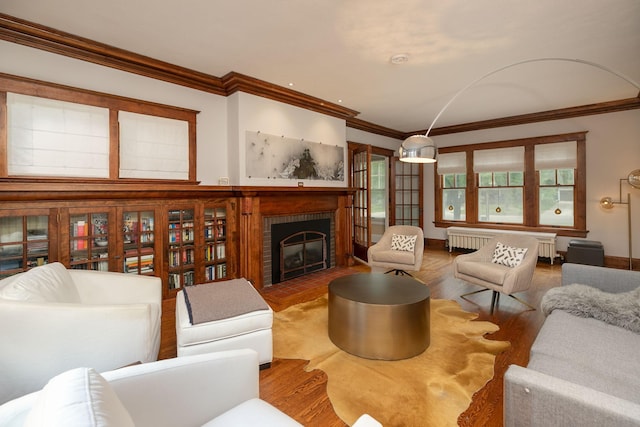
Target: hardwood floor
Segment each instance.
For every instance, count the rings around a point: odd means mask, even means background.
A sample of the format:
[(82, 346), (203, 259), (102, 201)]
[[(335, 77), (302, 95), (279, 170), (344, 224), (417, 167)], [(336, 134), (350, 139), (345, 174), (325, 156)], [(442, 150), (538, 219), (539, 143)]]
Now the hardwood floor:
[[(460, 252), (449, 253), (440, 249), (426, 248), (421, 271), (414, 275), (429, 285), (432, 298), (451, 299), (459, 302), (464, 310), (479, 313), (478, 319), (491, 321), (499, 326), (500, 330), (486, 337), (490, 339), (510, 341), (511, 347), (496, 357), (494, 378), (475, 394), (471, 406), (457, 419), (460, 426), (502, 426), (503, 375), (510, 364), (527, 365), (530, 348), (544, 320), (540, 310), (531, 311), (513, 299), (503, 296), (493, 315), (489, 314), (491, 292), (485, 292), (470, 296), (465, 300), (458, 296), (480, 288), (457, 281), (453, 276), (451, 262)], [(271, 368), (260, 371), (260, 397), (307, 426), (346, 426), (336, 415), (326, 393), (327, 376), (321, 371), (304, 372), (305, 360), (281, 360), (275, 359)], [(338, 275), (347, 274), (352, 271), (368, 271), (368, 266), (359, 264), (354, 267), (338, 271), (315, 273), (313, 280), (299, 281), (307, 286), (296, 286), (295, 292), (283, 293), (278, 291), (275, 285), (263, 291), (263, 296), (275, 311), (279, 311), (291, 305), (310, 300), (326, 293), (329, 281)], [(537, 307), (542, 296), (549, 289), (560, 284), (561, 268), (559, 264), (550, 265), (548, 260), (538, 262), (531, 290), (518, 294), (522, 299)], [(161, 349), (161, 358), (175, 357), (175, 328), (172, 303), (170, 299), (163, 304), (163, 329)]]

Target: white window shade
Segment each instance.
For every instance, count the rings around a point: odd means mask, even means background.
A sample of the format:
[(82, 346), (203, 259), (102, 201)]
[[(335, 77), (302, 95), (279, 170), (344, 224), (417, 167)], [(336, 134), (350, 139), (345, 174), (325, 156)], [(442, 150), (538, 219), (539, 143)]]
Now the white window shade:
[(577, 141), (567, 141), (569, 142), (542, 144), (535, 146), (535, 170), (561, 169), (575, 169), (577, 166)]
[(189, 178), (189, 123), (185, 121), (141, 114), (119, 111), (120, 142), (120, 178), (172, 179), (185, 180)]
[(13, 93), (7, 93), (8, 118), (7, 123), (8, 144), (7, 150), (8, 175), (109, 178), (109, 109)]
[(450, 174), (457, 174), (466, 173), (466, 152), (456, 152), (454, 153), (444, 153), (438, 155), (437, 170), (439, 175)]
[(524, 170), (524, 146), (517, 147), (501, 148), (494, 149), (478, 150), (474, 151), (474, 172), (478, 173), (485, 172), (512, 172)]

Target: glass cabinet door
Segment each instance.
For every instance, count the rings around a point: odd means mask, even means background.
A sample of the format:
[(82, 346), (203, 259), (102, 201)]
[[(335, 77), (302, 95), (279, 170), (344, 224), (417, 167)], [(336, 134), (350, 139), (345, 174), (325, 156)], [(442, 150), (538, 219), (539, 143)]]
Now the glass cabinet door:
[(122, 215), (122, 224), (121, 224), (124, 259), (123, 271), (126, 273), (144, 275), (154, 275), (155, 269), (155, 242), (154, 233), (155, 219), (154, 210), (151, 209), (147, 210), (138, 210), (124, 211)]
[(70, 268), (75, 269), (85, 269), (103, 271), (109, 271), (110, 258), (109, 249), (109, 212), (98, 212), (78, 213), (74, 212), (69, 214), (69, 252), (70, 256), (69, 263)]
[(226, 208), (222, 207), (205, 207), (204, 212), (204, 233), (205, 251), (204, 255), (205, 265), (205, 281), (209, 282), (223, 279), (227, 277), (226, 246), (227, 223), (226, 212)]
[(168, 213), (168, 259), (168, 286), (170, 290), (176, 289), (195, 284), (195, 247), (194, 208), (189, 209), (171, 209)]
[(49, 216), (48, 212), (45, 214), (0, 216), (0, 278), (28, 270), (33, 267), (49, 263), (49, 245), (50, 241)]

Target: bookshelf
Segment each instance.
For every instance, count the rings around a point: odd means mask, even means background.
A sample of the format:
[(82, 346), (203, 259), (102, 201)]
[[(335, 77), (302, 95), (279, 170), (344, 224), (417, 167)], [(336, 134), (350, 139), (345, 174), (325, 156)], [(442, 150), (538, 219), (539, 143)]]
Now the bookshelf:
[(15, 211), (8, 211), (0, 212), (0, 279), (22, 272), (39, 265), (48, 264), (50, 255), (51, 234), (49, 224), (49, 210), (39, 210), (29, 213), (19, 214)]
[(155, 263), (156, 259), (155, 246), (155, 211), (153, 207), (149, 207), (144, 210), (124, 210), (120, 217), (122, 220), (121, 224), (122, 236), (122, 248), (124, 256), (123, 267), (123, 272), (131, 274), (146, 275), (155, 275)]
[(204, 240), (205, 244), (204, 255), (205, 281), (207, 282), (225, 279), (227, 276), (227, 262), (226, 253), (227, 247), (226, 243), (227, 237), (227, 220), (225, 207), (204, 207)]
[(190, 208), (186, 209), (168, 209), (168, 236), (167, 240), (168, 244), (168, 290), (177, 290), (184, 287), (196, 284), (196, 262), (195, 239), (195, 208)]
[(109, 271), (111, 259), (109, 232), (109, 226), (111, 214), (110, 209), (101, 212), (85, 211), (79, 211), (73, 210), (69, 215), (69, 267), (73, 269), (82, 269), (102, 271)]

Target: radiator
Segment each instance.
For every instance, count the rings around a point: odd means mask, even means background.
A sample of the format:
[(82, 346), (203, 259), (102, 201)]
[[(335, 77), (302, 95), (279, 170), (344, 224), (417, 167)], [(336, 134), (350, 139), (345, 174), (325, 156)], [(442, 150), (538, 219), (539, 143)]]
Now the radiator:
[(538, 251), (540, 257), (549, 258), (553, 265), (554, 258), (558, 256), (556, 252), (556, 233), (551, 233), (501, 230), (473, 228), (459, 227), (448, 227), (447, 231), (449, 251), (451, 252), (453, 248), (475, 249), (479, 249), (486, 244), (488, 240), (501, 234), (517, 234), (526, 235), (537, 238), (539, 242)]

